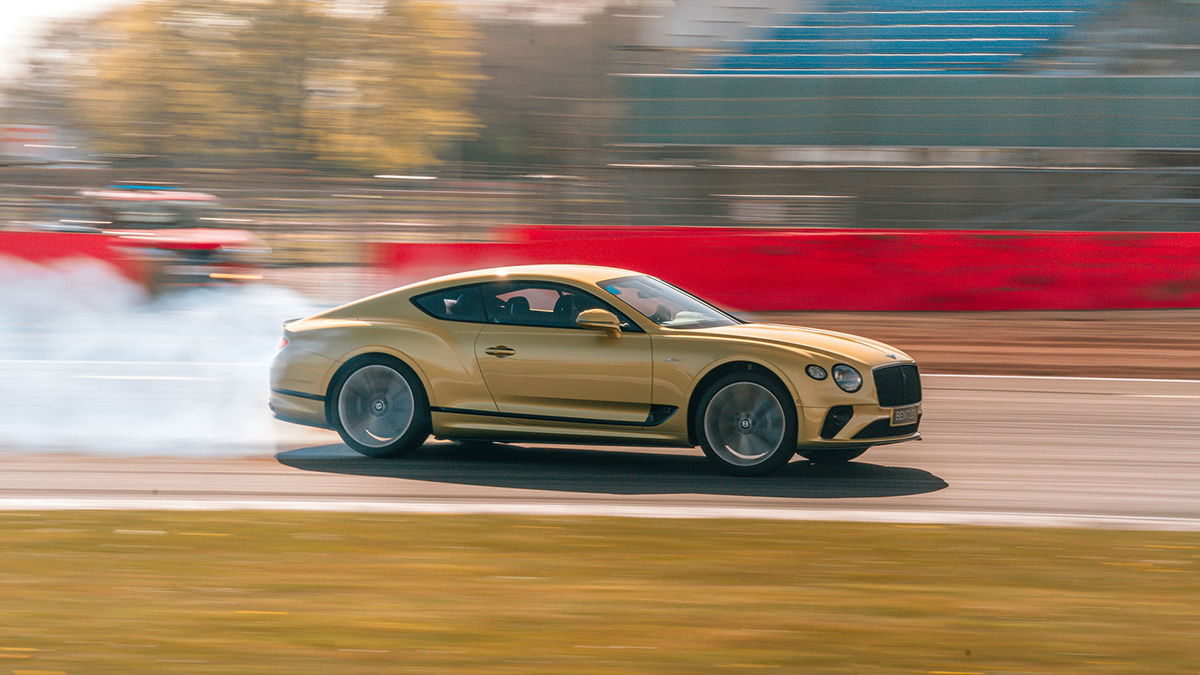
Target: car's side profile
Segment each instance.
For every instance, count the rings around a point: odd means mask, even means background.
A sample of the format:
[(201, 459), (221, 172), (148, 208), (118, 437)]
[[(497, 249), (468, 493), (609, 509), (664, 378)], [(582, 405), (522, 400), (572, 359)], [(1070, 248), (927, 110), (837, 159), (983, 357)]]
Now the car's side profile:
[(873, 445), (917, 439), (921, 397), (919, 375), (913, 359), (886, 344), (855, 336), (807, 328), (743, 322), (660, 280), (628, 270), (580, 265), (538, 265), (465, 272), (402, 287), (285, 324), (283, 344), (271, 371), (271, 410), (282, 420), (337, 430), (348, 446), (365, 455), (387, 458), (418, 447), (431, 435), (450, 440), (644, 444), (702, 448), (706, 455), (732, 474), (757, 475), (778, 469), (797, 453), (815, 462), (848, 462)]

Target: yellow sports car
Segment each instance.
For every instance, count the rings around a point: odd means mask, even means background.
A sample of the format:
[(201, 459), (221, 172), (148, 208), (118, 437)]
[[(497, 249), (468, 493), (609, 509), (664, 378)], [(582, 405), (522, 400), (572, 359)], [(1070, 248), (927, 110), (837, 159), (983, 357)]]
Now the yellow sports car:
[(349, 447), (371, 457), (392, 457), (418, 447), (430, 436), (457, 441), (613, 443), (703, 448), (705, 454), (731, 474), (762, 475), (782, 467), (795, 453), (817, 463), (847, 462), (871, 446), (919, 439), (921, 391), (918, 369), (911, 357), (883, 343), (846, 334), (792, 326), (746, 323), (659, 279), (623, 269), (576, 265), (535, 265), (465, 272), (405, 286), (284, 324), (283, 345), (271, 368), (271, 410), (280, 420), (336, 430)]

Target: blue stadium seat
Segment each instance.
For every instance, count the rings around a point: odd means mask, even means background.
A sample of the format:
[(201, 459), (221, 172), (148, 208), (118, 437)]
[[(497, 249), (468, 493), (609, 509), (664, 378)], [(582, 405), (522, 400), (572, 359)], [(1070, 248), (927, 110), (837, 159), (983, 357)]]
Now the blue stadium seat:
[(982, 38), (978, 39), (936, 40), (910, 39), (868, 40), (827, 40), (815, 41), (793, 40), (764, 40), (740, 41), (734, 44), (738, 51), (750, 54), (816, 54), (829, 53), (833, 54), (850, 53), (944, 53), (951, 52), (974, 53), (1011, 52), (1028, 53), (1046, 47), (1046, 40), (999, 39)]
[(729, 53), (686, 71), (701, 74), (786, 74), (973, 73), (1004, 72), (1017, 62), (1051, 48), (1097, 9), (1117, 0), (825, 0), (818, 11), (773, 13), (756, 38), (728, 42)]
[(954, 24), (948, 25), (890, 25), (858, 26), (787, 26), (769, 27), (764, 30), (762, 39), (771, 40), (887, 39), (969, 39), (974, 38), (995, 39), (1000, 38), (1053, 40), (1063, 35), (1070, 27), (1062, 25), (1024, 24)]
[(735, 75), (739, 76), (754, 75), (766, 75), (770, 76), (787, 75), (839, 76), (852, 75), (872, 75), (876, 76), (893, 75), (919, 75), (942, 74), (965, 75), (991, 75), (995, 71), (977, 70), (957, 70), (947, 71), (929, 68), (923, 69), (859, 69), (853, 68), (835, 69), (713, 69), (680, 69), (676, 71), (683, 74), (702, 75)]
[(925, 53), (921, 54), (796, 54), (764, 55), (736, 54), (723, 57), (718, 64), (721, 68), (755, 68), (760, 69), (781, 68), (792, 69), (815, 68), (833, 69), (842, 68), (901, 68), (924, 67), (949, 67), (960, 66), (977, 68), (984, 65), (997, 66), (1019, 59), (1020, 54), (961, 54)]
[(964, 11), (937, 12), (909, 11), (881, 12), (812, 12), (792, 15), (794, 23), (813, 26), (830, 25), (898, 25), (961, 24), (1005, 24), (1026, 23), (1071, 25), (1082, 18), (1083, 12), (1071, 10), (1049, 10), (1033, 12), (993, 11)]
[(1097, 3), (1093, 0), (867, 0), (861, 2), (843, 3), (842, 6), (850, 5), (861, 11), (911, 11), (915, 9), (926, 11), (973, 10), (978, 11), (1022, 11), (1055, 9), (1060, 10), (1084, 10), (1093, 8)]

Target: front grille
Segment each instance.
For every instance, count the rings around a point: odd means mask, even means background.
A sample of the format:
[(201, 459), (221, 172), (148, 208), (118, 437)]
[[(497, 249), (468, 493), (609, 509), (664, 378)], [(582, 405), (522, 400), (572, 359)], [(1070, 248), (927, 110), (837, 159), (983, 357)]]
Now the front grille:
[(916, 364), (898, 364), (875, 369), (873, 372), (879, 405), (883, 407), (901, 406), (919, 403), (922, 399), (919, 373)]
[(865, 427), (852, 437), (855, 439), (869, 439), (909, 435), (918, 431), (919, 422), (906, 425), (892, 426), (889, 419), (884, 418), (873, 422)]

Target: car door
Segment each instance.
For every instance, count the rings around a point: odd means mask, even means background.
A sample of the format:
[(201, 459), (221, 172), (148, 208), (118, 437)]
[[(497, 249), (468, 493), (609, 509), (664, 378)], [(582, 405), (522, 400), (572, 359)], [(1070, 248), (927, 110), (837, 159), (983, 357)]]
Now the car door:
[[(507, 414), (515, 421), (571, 421), (583, 423), (644, 424), (651, 412), (652, 370), (652, 348), (650, 336), (603, 301), (573, 286), (541, 281), (505, 281), (483, 286), (484, 301), (490, 323), (476, 337), (476, 353), (478, 365), (499, 412)], [(581, 310), (599, 307), (615, 312), (625, 325), (619, 337), (613, 337), (601, 331), (576, 327), (575, 320)]]
[[(496, 413), (494, 402), (479, 372), (475, 351), (476, 337), (487, 321), (478, 284), (466, 284), (425, 293), (414, 297), (412, 301), (417, 308), (434, 320), (423, 325), (421, 342), (426, 346), (420, 350), (418, 359), (431, 385), (430, 398), (440, 408), (490, 413)], [(412, 334), (400, 333), (395, 336), (395, 347), (402, 352), (411, 349), (416, 342)]]

